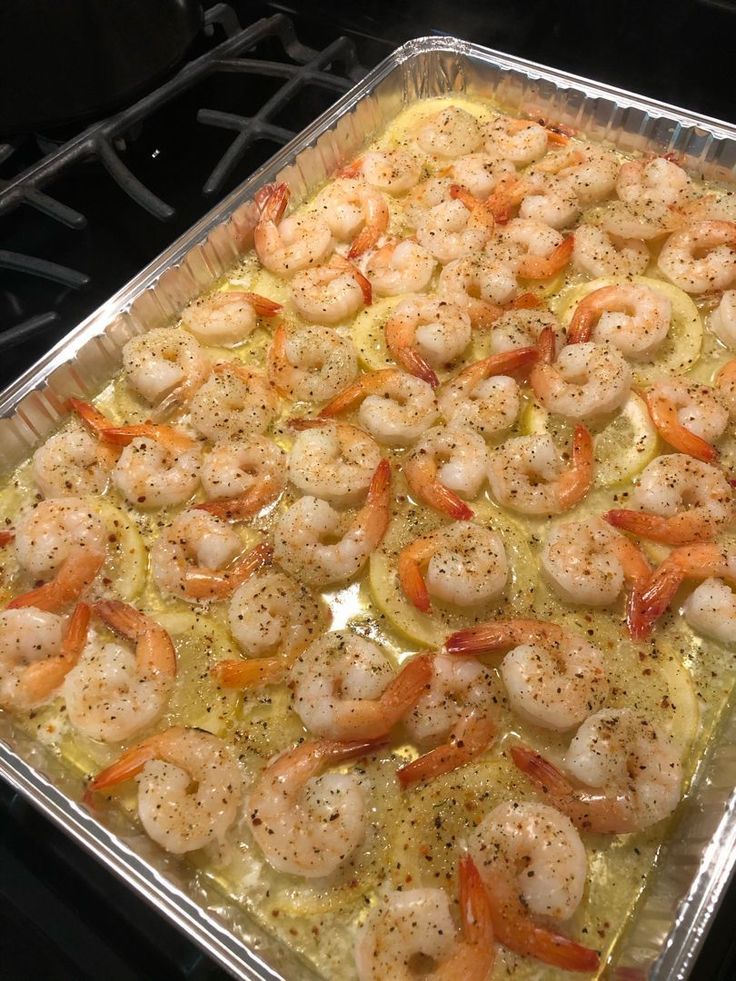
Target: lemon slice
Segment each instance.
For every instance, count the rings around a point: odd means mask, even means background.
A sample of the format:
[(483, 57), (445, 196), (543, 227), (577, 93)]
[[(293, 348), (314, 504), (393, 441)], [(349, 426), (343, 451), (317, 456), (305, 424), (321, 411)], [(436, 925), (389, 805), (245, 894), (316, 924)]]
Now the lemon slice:
[[(596, 462), (595, 485), (599, 487), (610, 487), (619, 485), (632, 479), (658, 454), (658, 435), (643, 401), (639, 396), (632, 393), (617, 415), (594, 435), (594, 449)], [(551, 433), (556, 442), (566, 446), (573, 435), (574, 425), (558, 416), (551, 414), (536, 402), (528, 402), (522, 413), (520, 423), (523, 434)]]
[(703, 339), (703, 324), (698, 310), (693, 301), (685, 292), (662, 280), (649, 277), (634, 277), (630, 280), (619, 277), (604, 277), (564, 290), (553, 304), (553, 310), (565, 327), (571, 322), (577, 304), (586, 296), (603, 287), (633, 283), (651, 288), (667, 297), (672, 304), (672, 317), (670, 329), (667, 337), (656, 353), (656, 358), (650, 363), (632, 363), (632, 369), (637, 382), (647, 382), (660, 378), (663, 372), (684, 373), (691, 369), (700, 356)]
[(147, 575), (148, 557), (143, 539), (131, 517), (107, 499), (96, 497), (90, 499), (90, 505), (101, 517), (108, 531), (106, 549), (107, 557), (101, 573), (101, 581), (105, 584), (109, 582), (109, 594), (129, 603), (141, 593), (145, 585)]
[(405, 297), (398, 296), (378, 299), (358, 314), (354, 322), (351, 333), (361, 365), (368, 370), (377, 370), (395, 367), (395, 362), (387, 348), (385, 340), (385, 325), (394, 309)]

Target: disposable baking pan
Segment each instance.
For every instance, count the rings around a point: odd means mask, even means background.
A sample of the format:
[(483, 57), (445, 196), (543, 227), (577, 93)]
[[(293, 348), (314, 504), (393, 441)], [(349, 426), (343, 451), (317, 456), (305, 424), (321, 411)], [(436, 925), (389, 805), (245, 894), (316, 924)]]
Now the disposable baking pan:
[[(595, 140), (603, 140), (624, 151), (674, 153), (694, 175), (733, 183), (736, 164), (736, 127), (633, 94), (450, 37), (415, 39), (396, 50), (332, 107), (81, 324), (0, 396), (0, 469), (12, 469), (60, 424), (69, 395), (94, 396), (118, 369), (123, 345), (131, 336), (171, 321), (189, 300), (220, 278), (251, 245), (255, 216), (254, 193), (273, 180), (288, 182), (295, 202), (305, 199), (404, 108), (416, 100), (456, 93), (493, 98), (514, 112), (571, 126)], [(83, 790), (80, 778), (61, 768), (49, 751), (21, 731), (9, 714), (0, 712), (0, 775), (190, 937), (235, 977), (251, 979), (311, 977), (309, 967), (252, 921), (241, 908), (224, 900), (196, 871), (157, 850), (147, 838), (128, 827), (124, 840), (99, 823), (79, 803)], [(728, 711), (693, 781), (634, 918), (617, 947), (608, 976), (628, 981), (687, 978), (736, 865), (736, 713)]]

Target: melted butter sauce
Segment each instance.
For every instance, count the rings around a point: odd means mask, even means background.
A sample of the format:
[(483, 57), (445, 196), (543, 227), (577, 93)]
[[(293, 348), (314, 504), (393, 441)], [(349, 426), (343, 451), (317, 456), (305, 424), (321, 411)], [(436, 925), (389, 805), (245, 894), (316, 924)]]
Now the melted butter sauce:
[[(365, 845), (328, 880), (308, 881), (275, 872), (264, 862), (243, 821), (232, 829), (225, 844), (190, 855), (189, 862), (231, 902), (240, 906), (326, 978), (354, 978), (352, 950), (356, 927), (384, 887), (442, 886), (454, 897), (458, 850), (489, 811), (503, 800), (537, 800), (530, 785), (509, 760), (508, 746), (519, 738), (559, 761), (571, 736), (540, 730), (512, 716), (496, 670), (497, 707), (501, 738), (479, 761), (402, 794), (393, 775), (399, 762), (416, 756), (416, 749), (399, 736), (392, 747), (352, 766), (363, 775), (371, 800)], [(665, 617), (650, 643), (633, 644), (624, 633), (622, 606), (598, 612), (562, 604), (538, 576), (536, 558), (549, 523), (502, 511), (484, 492), (473, 504), (478, 520), (499, 531), (506, 542), (513, 577), (503, 601), (464, 615), (440, 607), (434, 618), (422, 617), (408, 604), (395, 583), (395, 555), (406, 542), (444, 523), (412, 500), (397, 466), (403, 451), (389, 451), (393, 465), (393, 518), (386, 540), (360, 579), (324, 594), (336, 630), (347, 626), (381, 644), (399, 662), (456, 627), (498, 616), (533, 616), (561, 623), (586, 635), (604, 652), (610, 679), (609, 707), (631, 707), (672, 732), (681, 744), (688, 772), (692, 772), (716, 726), (732, 688), (732, 653), (694, 635), (676, 611)], [(251, 780), (270, 757), (306, 734), (283, 684), (243, 695), (219, 690), (208, 673), (217, 659), (240, 656), (227, 625), (227, 604), (198, 609), (160, 594), (147, 571), (147, 549), (177, 511), (134, 513), (111, 489), (97, 503), (116, 543), (106, 576), (108, 595), (121, 595), (158, 616), (173, 636), (180, 664), (176, 690), (160, 727), (170, 724), (200, 725), (232, 742)], [(639, 834), (613, 837), (582, 834), (590, 864), (585, 898), (564, 931), (600, 952), (603, 965), (636, 909), (672, 821)], [(21, 723), (54, 749), (63, 765), (91, 775), (120, 752), (80, 736), (69, 727), (60, 698)], [(403, 145), (423, 117), (449, 105), (460, 106), (484, 121), (496, 113), (491, 104), (455, 97), (422, 102), (403, 111), (375, 144), (378, 149)], [(245, 288), (288, 303), (288, 285), (261, 269), (251, 254), (217, 288)], [(150, 412), (119, 377), (97, 399), (101, 410), (120, 422), (141, 422)], [(39, 498), (25, 463), (0, 488), (0, 514), (16, 515)], [(494, 977), (530, 980), (562, 977), (564, 973), (500, 949)], [(259, 328), (244, 345), (232, 350), (208, 348), (212, 360), (235, 359), (263, 367), (271, 333)], [(715, 338), (706, 332), (701, 355), (689, 375), (706, 382), (729, 357)], [(290, 491), (248, 526), (236, 525), (247, 546), (272, 529), (275, 519), (295, 499)], [(627, 488), (597, 488), (566, 520), (625, 504)], [(542, 288), (557, 313), (585, 280), (573, 273)], [(355, 319), (373, 320), (361, 337), (380, 349), (382, 327), (393, 303), (383, 303)], [(8, 553), (1, 587), (6, 599), (31, 585)], [(275, 439), (286, 449), (291, 443), (285, 420), (312, 407), (289, 404), (275, 428)], [(119, 796), (119, 803), (128, 814), (135, 814), (135, 788), (130, 784)], [(483, 338), (476, 338), (467, 362), (486, 354)], [(400, 209), (391, 201), (392, 231), (401, 230)], [(732, 437), (725, 441), (724, 458), (736, 460), (736, 444)], [(353, 323), (336, 329), (350, 335)], [(300, 323), (291, 309), (285, 319)]]

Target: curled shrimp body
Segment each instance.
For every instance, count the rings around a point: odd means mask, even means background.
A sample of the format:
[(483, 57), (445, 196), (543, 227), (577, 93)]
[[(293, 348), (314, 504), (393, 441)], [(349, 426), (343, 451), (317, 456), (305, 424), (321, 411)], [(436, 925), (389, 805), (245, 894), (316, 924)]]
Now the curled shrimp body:
[(348, 259), (354, 259), (375, 246), (378, 240), (387, 228), (389, 217), (388, 208), (381, 192), (360, 180), (339, 177), (320, 192), (313, 204), (313, 208), (338, 241), (352, 243), (348, 255)]
[(410, 228), (416, 229), (434, 208), (450, 199), (450, 192), (453, 182), (449, 176), (438, 176), (424, 180), (410, 191), (402, 202), (404, 220)]
[(158, 405), (173, 396), (179, 401), (186, 401), (206, 379), (210, 371), (210, 361), (202, 351), (198, 342), (188, 333), (178, 328), (161, 327), (153, 329), (128, 341), (123, 348), (123, 368), (129, 385), (151, 405)]
[(725, 290), (718, 305), (711, 315), (709, 325), (711, 330), (721, 342), (731, 349), (736, 349), (736, 289)]
[(155, 583), (163, 593), (191, 603), (208, 600), (218, 600), (230, 596), (234, 589), (256, 572), (269, 556), (271, 551), (264, 545), (256, 546), (241, 557), (242, 539), (229, 525), (219, 518), (201, 510), (189, 510), (178, 515), (153, 544), (150, 551), (151, 570)]
[(721, 469), (684, 454), (661, 455), (648, 464), (637, 480), (631, 499), (632, 509), (614, 509), (605, 515), (606, 520), (614, 526), (648, 539), (672, 545), (685, 544), (711, 538), (734, 518), (733, 490)]
[(421, 163), (415, 155), (403, 149), (398, 148), (390, 151), (369, 151), (346, 169), (350, 176), (360, 175), (368, 185), (393, 196), (402, 195), (417, 184), (421, 175)]
[(333, 249), (333, 241), (331, 229), (313, 213), (302, 213), (282, 220), (289, 198), (289, 188), (283, 183), (274, 186), (262, 205), (260, 220), (255, 227), (253, 240), (256, 252), (263, 266), (274, 274), (288, 278), (303, 269), (322, 263)]
[(113, 763), (94, 778), (89, 785), (85, 799), (89, 802), (93, 793), (107, 790), (123, 782), (136, 778), (138, 783), (138, 813), (144, 829), (152, 840), (171, 853), (182, 854), (195, 850), (222, 839), (237, 817), (243, 794), (243, 779), (237, 763), (232, 757), (228, 746), (221, 739), (202, 730), (173, 727), (146, 739), (126, 751)]
[(300, 654), (290, 671), (290, 685), (292, 689), (294, 709), (308, 729), (317, 735), (340, 740), (358, 740), (377, 739), (387, 735), (415, 704), (429, 682), (432, 673), (429, 659), (424, 657), (411, 659), (397, 674), (386, 655), (376, 644), (349, 631), (330, 632), (314, 642)]
[(438, 653), (431, 657), (432, 674), (431, 681), (404, 721), (405, 726), (412, 739), (427, 751), (397, 771), (400, 784), (405, 788), (419, 781), (433, 778), (467, 764), (486, 750), (497, 734), (497, 726), (493, 718), (493, 708), (496, 696), (492, 673), (481, 664), (452, 657), (442, 653)]
[(259, 317), (275, 317), (282, 309), (280, 304), (267, 298), (251, 292), (228, 290), (214, 293), (204, 297), (197, 297), (183, 312), (181, 318), (182, 326), (203, 344), (234, 347), (244, 342), (259, 325)]
[(104, 493), (116, 455), (110, 448), (102, 444), (89, 433), (80, 428), (73, 429), (69, 428), (50, 437), (33, 455), (32, 471), (34, 482), (45, 498), (53, 498)]
[(95, 637), (89, 640), (76, 664), (64, 679), (63, 692), (69, 718), (75, 728), (91, 738), (108, 742), (118, 742), (136, 735), (156, 721), (164, 710), (172, 691), (176, 670), (176, 656), (169, 634), (150, 617), (119, 601), (102, 601), (93, 605), (93, 612), (110, 628), (135, 644), (134, 653), (118, 644), (110, 643), (101, 644)]
[(397, 981), (409, 981), (417, 976), (412, 965), (418, 957), (431, 960), (435, 966), (430, 973), (422, 972), (427, 981), (486, 981), (492, 969), (495, 958), (494, 934), (489, 900), (477, 869), (472, 859), (465, 854), (459, 864), (459, 904), (462, 923), (462, 940), (458, 936), (450, 910), (447, 894), (439, 888), (416, 888), (390, 892), (385, 895), (379, 905), (373, 908), (359, 932), (355, 948), (355, 960), (359, 981), (384, 981), (387, 977)]
[(468, 366), (443, 386), (438, 396), (439, 407), (448, 425), (458, 425), (476, 429), (485, 436), (495, 436), (511, 428), (519, 414), (521, 403), (519, 388), (515, 380), (505, 373), (527, 369), (536, 361), (537, 353), (536, 348), (528, 347), (500, 354), (496, 354)]
[(416, 242), (406, 239), (398, 242), (389, 242), (376, 250), (369, 256), (365, 268), (365, 273), (371, 284), (373, 292), (380, 296), (393, 296), (408, 293), (421, 293), (428, 287), (436, 265), (436, 261), (432, 254)]
[(84, 645), (90, 609), (80, 602), (66, 625), (63, 618), (53, 613), (31, 607), (6, 610), (0, 613), (0, 706), (5, 709), (21, 711), (31, 710), (45, 703), (56, 694), (66, 675), (74, 666)]
[(736, 222), (726, 221), (701, 221), (673, 233), (664, 243), (658, 259), (658, 269), (675, 285), (689, 293), (698, 294), (713, 290), (726, 289), (736, 281)]
[(572, 260), (575, 267), (590, 276), (595, 278), (608, 276), (625, 277), (635, 276), (643, 274), (650, 262), (650, 254), (645, 242), (635, 239), (622, 239), (611, 235), (601, 228), (590, 225), (582, 224), (575, 230)]
[(635, 204), (628, 204), (621, 201), (615, 201), (607, 205), (601, 217), (601, 227), (610, 235), (616, 238), (650, 241), (671, 233), (682, 226), (682, 217), (673, 209), (658, 202), (646, 201)]
[(481, 435), (472, 429), (435, 427), (425, 433), (418, 442), (404, 464), (404, 473), (412, 493), (427, 505), (455, 519), (466, 520), (472, 517), (474, 513), (461, 497), (472, 499), (478, 495), (486, 475), (487, 452), (485, 443)]
[(481, 252), (493, 233), (494, 223), (493, 215), (484, 205), (467, 192), (468, 204), (455, 200), (444, 201), (427, 211), (417, 226), (416, 233), (417, 241), (436, 259), (443, 264)]
[(486, 153), (471, 153), (456, 159), (451, 166), (451, 173), (454, 182), (465, 188), (476, 198), (482, 200), (488, 198), (498, 185), (500, 181), (515, 174), (515, 167), (509, 160), (499, 159)]
[(219, 517), (233, 519), (249, 517), (276, 499), (284, 487), (287, 455), (276, 443), (266, 437), (254, 436), (248, 440), (217, 443), (206, 456), (201, 471), (201, 484), (209, 502), (196, 507)]
[(410, 445), (433, 425), (438, 415), (438, 407), (432, 386), (426, 381), (396, 369), (385, 369), (363, 375), (322, 409), (321, 417), (329, 418), (350, 410), (359, 404), (358, 419), (362, 427), (366, 430), (381, 444), (394, 447)]
[(458, 522), (417, 539), (401, 550), (398, 562), (399, 581), (406, 595), (419, 610), (430, 611), (430, 597), (463, 608), (470, 608), (486, 603), (500, 595), (505, 588), (508, 577), (508, 565), (503, 543), (499, 536), (491, 530), (469, 522)]
[(653, 421), (661, 437), (675, 449), (706, 462), (714, 462), (719, 454), (711, 444), (723, 435), (729, 420), (729, 410), (710, 386), (691, 383), (679, 378), (674, 377), (657, 381), (643, 394)]
[(269, 354), (269, 377), (277, 389), (296, 401), (324, 402), (333, 397), (355, 377), (358, 370), (357, 357), (352, 341), (327, 327), (312, 325), (298, 330), (288, 335), (283, 325), (277, 328)]
[(541, 221), (527, 218), (517, 218), (510, 221), (504, 228), (501, 234), (501, 240), (519, 248), (520, 254), (516, 262), (516, 275), (530, 279), (546, 279), (560, 272), (568, 264), (573, 248), (573, 237), (565, 237), (560, 232)]
[(558, 184), (574, 193), (581, 205), (585, 206), (603, 201), (613, 193), (619, 169), (619, 162), (615, 155), (595, 145), (588, 145), (568, 150), (564, 148), (555, 154), (551, 154), (535, 167), (541, 172), (556, 174)]
[(494, 250), (494, 254), (486, 253), (477, 256), (461, 258), (447, 264), (440, 273), (439, 286), (440, 295), (465, 310), (470, 317), (474, 327), (486, 327), (492, 325), (504, 312), (500, 305), (512, 302), (518, 291), (515, 257), (509, 252)]
[(200, 435), (213, 441), (243, 439), (266, 432), (275, 417), (278, 405), (277, 395), (270, 383), (261, 373), (251, 370), (241, 363), (227, 362), (216, 365), (212, 374), (195, 396), (191, 405), (191, 423)]
[(385, 326), (386, 344), (391, 354), (406, 370), (434, 386), (438, 385), (438, 379), (433, 369), (447, 366), (459, 357), (470, 343), (472, 332), (470, 317), (459, 307), (445, 300), (421, 297), (404, 300), (396, 307)]
[(123, 450), (112, 473), (112, 481), (116, 488), (131, 505), (142, 510), (153, 510), (185, 503), (196, 492), (200, 482), (201, 454), (200, 446), (185, 434), (167, 427), (147, 426), (150, 435), (142, 435), (133, 439)]
[(580, 206), (575, 195), (564, 183), (547, 177), (542, 179), (527, 179), (526, 184), (526, 192), (519, 208), (519, 218), (537, 221), (558, 230), (571, 227), (580, 215)]
[(568, 340), (574, 344), (592, 340), (612, 344), (629, 360), (642, 361), (650, 360), (667, 336), (671, 320), (671, 304), (668, 298), (650, 287), (633, 284), (624, 284), (600, 288), (590, 293), (577, 305), (568, 332)]
[(530, 956), (560, 969), (593, 972), (600, 966), (597, 953), (555, 932), (548, 926), (535, 922), (537, 918), (569, 919), (581, 903), (587, 875), (587, 859), (585, 849), (578, 834), (568, 818), (552, 807), (531, 803), (506, 802), (493, 809), (478, 827), (470, 843), (470, 852), (477, 866), (489, 896), (495, 934), (500, 943), (523, 956)]
[(563, 513), (573, 507), (586, 496), (593, 482), (594, 470), (594, 457), (592, 437), (584, 426), (577, 425), (573, 438), (571, 463), (565, 462), (549, 433), (511, 438), (490, 454), (488, 478), (493, 496), (501, 505), (524, 514), (547, 515)]
[(291, 450), (288, 470), (290, 480), (301, 493), (342, 505), (352, 504), (364, 496), (370, 485), (374, 473), (381, 460), (380, 448), (369, 435), (356, 427), (343, 423), (323, 420), (298, 433)]
[(490, 340), (490, 348), (493, 353), (498, 354), (517, 350), (517, 349), (537, 346), (543, 331), (547, 328), (552, 331), (555, 353), (562, 345), (562, 330), (555, 316), (547, 309), (534, 307), (527, 309), (511, 309), (505, 312), (494, 322)]
[(431, 117), (420, 126), (416, 136), (418, 144), (426, 153), (445, 158), (457, 158), (473, 152), (481, 145), (482, 137), (479, 125), (475, 117), (463, 109), (455, 107), (447, 107)]
[(306, 741), (280, 754), (268, 764), (259, 777), (247, 801), (246, 810), (251, 832), (269, 864), (279, 871), (308, 878), (321, 878), (334, 872), (352, 855), (364, 839), (366, 827), (367, 794), (359, 776), (354, 773), (322, 773), (326, 766), (370, 753), (371, 742)]
[(95, 578), (104, 561), (108, 534), (100, 517), (79, 498), (68, 497), (43, 501), (30, 510), (21, 515), (16, 526), (14, 546), (18, 562), (35, 578), (48, 579), (44, 584), (16, 598), (8, 605), (12, 608), (30, 605), (52, 613), (68, 602), (76, 600)]
[(682, 612), (685, 620), (695, 633), (708, 637), (728, 646), (736, 644), (736, 596), (730, 586), (720, 578), (712, 577), (702, 582), (683, 603)]
[(280, 652), (286, 655), (302, 650), (314, 637), (324, 617), (320, 603), (306, 587), (282, 572), (264, 571), (253, 576), (236, 589), (230, 601), (228, 615), (231, 632), (242, 649), (252, 658), (260, 658)]
[(682, 769), (678, 751), (668, 734), (657, 729), (647, 718), (627, 709), (603, 709), (585, 720), (571, 742), (565, 757), (566, 775), (534, 751), (522, 746), (512, 747), (512, 756), (517, 766), (527, 774), (547, 800), (564, 813), (582, 830), (612, 834), (625, 834), (646, 828), (668, 817), (679, 803), (682, 791)]
[(285, 570), (311, 586), (321, 586), (348, 580), (362, 569), (373, 551), (380, 544), (389, 522), (390, 514), (390, 465), (384, 458), (378, 466), (372, 478), (365, 504), (351, 516), (337, 511), (327, 502), (310, 496), (302, 497), (280, 519), (275, 530), (274, 558)]
[(715, 388), (722, 403), (727, 406), (732, 417), (736, 417), (736, 360), (731, 360), (725, 364), (718, 373), (715, 379)]
[(370, 283), (354, 265), (336, 253), (326, 265), (303, 271), (295, 275), (291, 283), (291, 297), (296, 310), (304, 319), (314, 323), (333, 325), (349, 319), (363, 307), (371, 302), (372, 292)]
[(448, 653), (473, 656), (508, 650), (500, 669), (512, 709), (534, 725), (558, 731), (565, 731), (578, 725), (602, 705), (608, 690), (607, 677), (601, 652), (580, 635), (550, 622), (535, 620), (514, 619), (487, 623), (456, 632), (449, 637), (446, 644)]
[(620, 200), (632, 205), (637, 205), (655, 203), (669, 206), (677, 204), (691, 191), (692, 183), (686, 171), (676, 163), (664, 157), (655, 157), (649, 160), (629, 160), (622, 164), (616, 180), (616, 192)]
[(560, 352), (557, 361), (553, 361), (554, 338), (551, 331), (545, 331), (539, 342), (541, 357), (531, 370), (529, 377), (530, 383), (538, 399), (547, 410), (573, 420), (580, 420), (605, 415), (621, 407), (630, 395), (632, 379), (631, 369), (617, 349), (607, 345), (590, 342), (566, 345)]
[(483, 134), (487, 152), (495, 157), (510, 161), (519, 166), (524, 166), (532, 163), (544, 156), (548, 148), (548, 132), (545, 127), (533, 121), (527, 121), (503, 116), (499, 116), (483, 126)]

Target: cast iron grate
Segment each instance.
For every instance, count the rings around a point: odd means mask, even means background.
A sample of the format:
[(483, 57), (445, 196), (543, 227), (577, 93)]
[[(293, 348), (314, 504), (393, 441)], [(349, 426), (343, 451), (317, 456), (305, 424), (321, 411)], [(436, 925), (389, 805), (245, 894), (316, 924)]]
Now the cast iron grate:
[[(291, 19), (279, 13), (242, 29), (232, 8), (219, 3), (204, 14), (210, 49), (184, 66), (174, 77), (121, 112), (94, 124), (13, 176), (0, 180), (0, 352), (23, 346), (22, 355), (42, 353), (209, 208), (215, 198), (242, 180), (363, 75), (352, 40), (340, 36), (318, 51), (299, 42)], [(1, 144), (0, 164), (12, 158), (18, 144)]]

